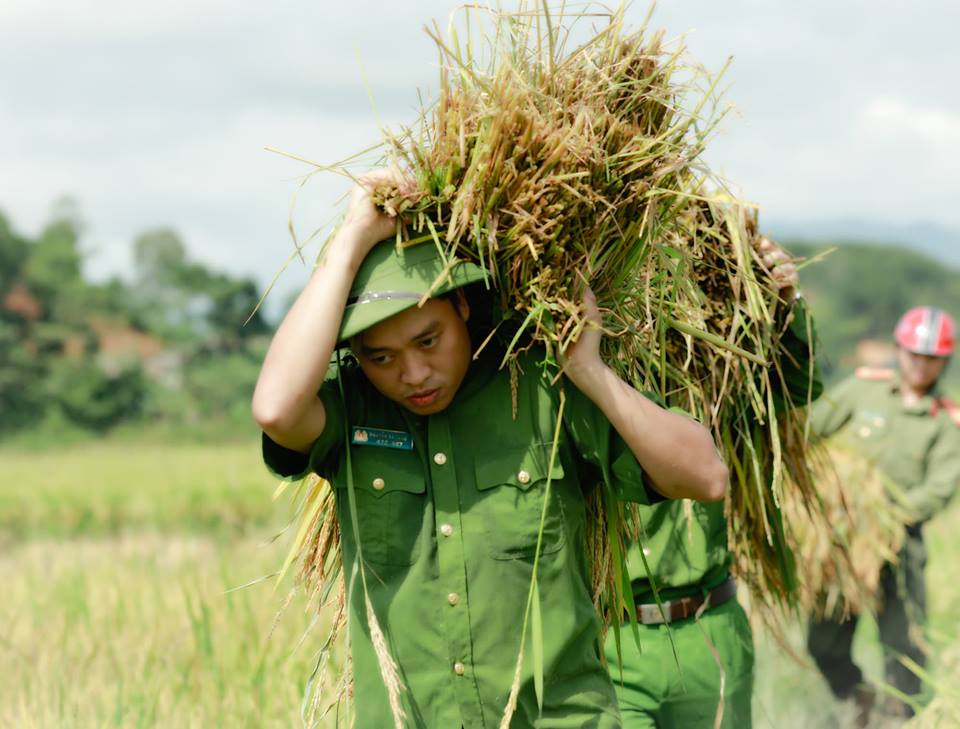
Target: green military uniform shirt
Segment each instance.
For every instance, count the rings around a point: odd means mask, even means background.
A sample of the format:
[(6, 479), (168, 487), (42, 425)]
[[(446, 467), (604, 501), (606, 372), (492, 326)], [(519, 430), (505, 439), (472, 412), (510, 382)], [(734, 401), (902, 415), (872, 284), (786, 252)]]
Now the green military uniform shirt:
[(694, 594), (716, 587), (727, 578), (732, 557), (727, 547), (726, 523), (723, 502), (703, 503), (684, 500), (665, 502), (641, 509), (645, 537), (628, 551), (628, 571), (631, 576), (636, 600), (641, 603), (654, 603), (654, 598), (643, 562), (644, 557), (655, 579), (661, 598), (667, 600)]
[[(520, 358), (522, 372), (516, 384), (517, 416), (512, 418), (512, 391), (509, 372), (497, 370), (498, 359), (487, 357), (473, 365), (450, 407), (439, 413), (421, 418), (385, 398), (373, 388), (356, 366), (341, 368), (346, 403), (340, 396), (336, 381), (329, 377), (321, 391), (328, 424), (309, 455), (309, 463), (265, 439), (265, 460), (276, 472), (287, 475), (314, 470), (336, 487), (345, 569), (349, 576), (357, 550), (348, 507), (346, 449), (350, 447), (362, 549), (372, 604), (404, 681), (403, 704), (409, 726), (441, 729), (497, 727), (505, 710), (513, 678), (547, 484), (551, 446), (556, 428), (560, 389), (543, 376), (535, 355)], [(565, 410), (545, 519), (538, 579), (542, 618), (544, 689), (542, 718), (536, 702), (529, 642), (512, 727), (620, 727), (613, 686), (600, 657), (598, 617), (592, 604), (584, 544), (585, 491), (605, 480), (622, 499), (645, 502), (648, 498), (639, 464), (627, 446), (594, 404), (567, 381)], [(394, 725), (367, 627), (359, 580), (352, 599), (350, 625), (358, 728), (381, 728)], [(350, 446), (345, 441), (345, 427), (351, 428)]]
[[(881, 600), (876, 617), (885, 660), (885, 680), (905, 695), (917, 695), (921, 688), (920, 677), (899, 660), (904, 655), (923, 667), (926, 654), (913, 638), (915, 629), (923, 625), (927, 608), (924, 575), (926, 554), (921, 525), (942, 509), (960, 483), (960, 428), (953, 418), (950, 407), (935, 389), (910, 407), (904, 403), (899, 382), (893, 371), (863, 369), (825, 395), (814, 410), (813, 431), (822, 437), (836, 435), (874, 462), (902, 492), (915, 520), (907, 529), (907, 537), (894, 564), (885, 564), (880, 573)], [(808, 648), (837, 697), (848, 696), (863, 679), (862, 670), (852, 661), (852, 647), (858, 616), (844, 620), (834, 616), (811, 621), (808, 637)]]
[(929, 393), (912, 406), (904, 405), (898, 380), (892, 371), (860, 370), (858, 374), (844, 381), (821, 399), (813, 413), (813, 431), (823, 437), (837, 434), (878, 465), (882, 472), (903, 490), (917, 522), (925, 522), (944, 507), (960, 483), (960, 430), (938, 390)]

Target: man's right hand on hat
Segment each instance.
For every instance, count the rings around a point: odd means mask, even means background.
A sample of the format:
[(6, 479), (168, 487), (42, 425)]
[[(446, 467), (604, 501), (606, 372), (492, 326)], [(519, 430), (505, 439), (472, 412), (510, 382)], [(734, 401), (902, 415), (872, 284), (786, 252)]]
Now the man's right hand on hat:
[(374, 170), (360, 177), (350, 193), (348, 208), (342, 225), (337, 237), (345, 245), (351, 245), (361, 261), (375, 244), (394, 235), (396, 231), (397, 219), (386, 214), (373, 203), (372, 193), (377, 187), (387, 183), (402, 185), (408, 182), (407, 177), (396, 167)]

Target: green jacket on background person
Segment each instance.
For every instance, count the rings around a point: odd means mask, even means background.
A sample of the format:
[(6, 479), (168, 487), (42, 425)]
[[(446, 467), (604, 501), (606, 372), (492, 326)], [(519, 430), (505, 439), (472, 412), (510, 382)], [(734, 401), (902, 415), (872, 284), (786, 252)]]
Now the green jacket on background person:
[[(824, 395), (813, 411), (812, 432), (821, 437), (836, 436), (872, 461), (899, 489), (914, 519), (907, 525), (907, 537), (894, 564), (887, 563), (880, 573), (880, 598), (877, 621), (884, 652), (886, 681), (909, 697), (920, 693), (922, 680), (899, 660), (904, 655), (922, 666), (926, 660), (916, 635), (926, 620), (926, 596), (924, 573), (927, 556), (922, 531), (923, 524), (942, 510), (960, 485), (960, 409), (942, 394), (937, 381), (953, 348), (955, 327), (948, 314), (925, 306), (908, 311), (901, 319), (895, 334), (898, 345), (899, 370), (863, 368)], [(829, 618), (811, 620), (807, 647), (836, 696), (842, 698), (850, 696), (863, 684), (863, 674), (850, 655), (858, 616), (845, 620)], [(865, 727), (870, 707), (866, 705), (861, 721)], [(911, 713), (907, 706), (899, 706), (898, 712)]]

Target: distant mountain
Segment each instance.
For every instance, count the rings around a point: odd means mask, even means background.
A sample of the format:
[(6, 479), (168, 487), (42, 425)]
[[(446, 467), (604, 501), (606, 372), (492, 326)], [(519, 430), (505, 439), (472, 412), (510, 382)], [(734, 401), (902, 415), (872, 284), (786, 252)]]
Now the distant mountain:
[(851, 218), (807, 221), (769, 221), (763, 226), (764, 230), (782, 241), (799, 240), (812, 242), (827, 241), (832, 243), (859, 242), (908, 248), (950, 264), (960, 264), (960, 231), (934, 224), (922, 222), (892, 225)]

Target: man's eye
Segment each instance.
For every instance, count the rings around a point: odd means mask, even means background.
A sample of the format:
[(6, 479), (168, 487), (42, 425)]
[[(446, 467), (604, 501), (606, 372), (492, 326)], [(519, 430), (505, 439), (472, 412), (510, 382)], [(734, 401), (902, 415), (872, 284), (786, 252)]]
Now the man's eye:
[(438, 338), (437, 336), (431, 336), (420, 340), (420, 346), (423, 348), (428, 349), (433, 347), (437, 344)]
[(389, 355), (377, 355), (370, 358), (373, 363), (379, 365), (387, 365), (392, 361), (392, 357)]

